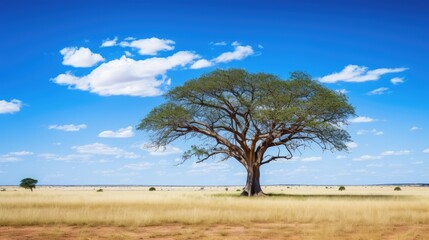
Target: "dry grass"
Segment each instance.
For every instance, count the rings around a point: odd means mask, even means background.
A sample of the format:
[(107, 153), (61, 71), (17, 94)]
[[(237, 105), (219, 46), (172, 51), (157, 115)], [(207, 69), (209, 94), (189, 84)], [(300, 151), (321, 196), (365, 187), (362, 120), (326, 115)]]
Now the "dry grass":
[[(178, 188), (151, 192), (137, 188), (126, 189), (116, 188), (105, 188), (101, 193), (89, 188), (46, 188), (38, 189), (34, 192), (10, 189), (0, 193), (0, 226), (46, 226), (125, 227), (130, 230), (153, 226), (193, 226), (196, 232), (204, 233), (211, 229), (217, 229), (211, 238), (234, 235), (232, 231), (250, 233), (244, 229), (257, 229), (252, 236), (262, 233), (281, 238), (287, 236), (303, 236), (296, 239), (331, 239), (336, 236), (340, 239), (424, 239), (419, 237), (429, 233), (429, 189), (404, 187), (402, 192), (394, 192), (392, 187), (347, 187), (346, 191), (340, 193), (337, 188), (327, 189), (320, 187), (269, 187), (264, 191), (278, 193), (274, 196), (257, 198), (236, 197), (235, 188), (229, 187), (230, 191), (225, 193), (224, 188), (207, 188), (203, 191), (198, 191), (199, 188)], [(179, 235), (185, 238), (192, 235)], [(175, 232), (166, 232), (171, 235)]]

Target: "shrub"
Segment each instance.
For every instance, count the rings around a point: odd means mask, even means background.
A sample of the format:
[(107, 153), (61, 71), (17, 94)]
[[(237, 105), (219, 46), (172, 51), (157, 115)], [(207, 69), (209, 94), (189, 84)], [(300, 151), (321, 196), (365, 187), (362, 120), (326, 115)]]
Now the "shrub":
[(99, 189), (97, 190), (95, 191), (97, 192), (103, 192), (103, 189)]
[(238, 189), (235, 191), (239, 192), (242, 190)]
[(228, 188), (226, 186), (225, 191), (228, 191)]
[(149, 191), (156, 191), (156, 188), (155, 187), (151, 187), (150, 186)]
[(3, 188), (3, 189), (0, 190), (1, 191), (5, 191), (7, 190)]
[(398, 186), (394, 188), (394, 191), (401, 191), (402, 189)]
[(347, 189), (343, 186), (340, 186), (338, 190), (341, 191), (343, 191)]

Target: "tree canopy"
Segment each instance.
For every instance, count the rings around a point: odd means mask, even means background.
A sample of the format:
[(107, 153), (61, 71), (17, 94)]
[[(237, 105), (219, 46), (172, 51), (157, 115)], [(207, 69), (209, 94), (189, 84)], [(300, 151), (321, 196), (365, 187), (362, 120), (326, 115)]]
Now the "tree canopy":
[[(184, 161), (194, 156), (199, 161), (204, 161), (213, 157), (222, 160), (233, 158), (242, 164), (248, 172), (247, 182), (244, 193), (250, 195), (256, 195), (262, 193), (259, 183), (259, 170), (260, 166), (281, 158), (291, 159), (297, 149), (315, 144), (326, 150), (347, 150), (346, 143), (350, 141), (350, 136), (342, 127), (350, 116), (354, 115), (354, 108), (349, 104), (345, 95), (326, 88), (317, 82), (312, 80), (310, 76), (302, 72), (293, 72), (288, 80), (283, 80), (274, 75), (263, 73), (252, 74), (239, 69), (217, 70), (186, 82), (183, 86), (176, 87), (165, 94), (166, 102), (154, 108), (140, 123), (137, 128), (151, 132), (151, 139), (153, 144), (158, 147), (162, 147), (178, 139), (200, 138), (203, 144), (191, 146), (183, 156)], [(277, 154), (266, 154), (269, 148), (278, 148)]]
[(27, 189), (31, 189), (29, 190), (33, 191), (33, 188), (36, 188), (36, 184), (38, 183), (38, 180), (30, 178), (25, 178), (21, 180), (20, 187)]

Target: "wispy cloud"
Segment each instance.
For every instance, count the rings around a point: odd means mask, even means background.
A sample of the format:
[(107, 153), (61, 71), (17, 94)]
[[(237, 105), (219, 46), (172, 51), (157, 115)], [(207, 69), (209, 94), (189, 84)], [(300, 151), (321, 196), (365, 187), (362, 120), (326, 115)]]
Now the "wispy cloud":
[(394, 73), (403, 72), (409, 68), (380, 68), (372, 70), (368, 70), (368, 67), (355, 65), (347, 65), (342, 71), (330, 74), (323, 77), (318, 78), (319, 81), (325, 83), (335, 83), (340, 81), (347, 82), (358, 82), (375, 81), (379, 79), (383, 75), (390, 73)]
[(422, 130), (422, 128), (415, 126), (413, 126), (408, 130), (413, 131)]
[(429, 148), (424, 150), (423, 149), (423, 153), (429, 153)]
[(154, 165), (153, 163), (145, 162), (140, 162), (138, 163), (128, 164), (123, 167), (123, 168), (127, 169), (136, 170), (144, 170), (152, 168), (153, 164)]
[(354, 142), (348, 142), (350, 143), (346, 143), (346, 145), (349, 149), (353, 149), (358, 147), (358, 144)]
[(339, 90), (334, 90), (337, 92), (342, 94), (346, 94), (350, 92), (346, 89), (337, 89)]
[(210, 45), (221, 46), (225, 46), (228, 44), (224, 41), (219, 41), (221, 42), (211, 42)]
[(381, 87), (376, 89), (375, 89), (369, 92), (368, 95), (382, 95), (386, 93), (388, 93), (386, 92), (390, 89), (385, 87)]
[(14, 113), (19, 112), (22, 106), (22, 102), (21, 101), (16, 99), (13, 99), (9, 102), (5, 100), (0, 100), (0, 114), (10, 114)]
[(317, 157), (313, 156), (315, 157), (310, 157), (302, 158), (301, 161), (308, 162), (317, 161), (321, 161), (322, 159), (322, 157)]
[(80, 131), (81, 130), (87, 128), (87, 125), (85, 124), (77, 124), (79, 125), (71, 124), (68, 124), (64, 125), (51, 125), (47, 128), (50, 130), (55, 129), (53, 130), (58, 130), (70, 132)]
[(21, 161), (23, 157), (32, 155), (35, 153), (28, 151), (19, 151), (15, 152), (10, 152), (6, 154), (0, 155), (0, 162), (4, 162), (2, 163), (9, 162), (14, 162)]
[(411, 153), (411, 151), (409, 150), (402, 150), (394, 151), (388, 150), (390, 151), (385, 151), (380, 154), (383, 156), (394, 156), (407, 155)]
[(197, 69), (209, 67), (214, 65), (213, 64), (212, 62), (205, 59), (201, 59), (192, 64), (190, 68), (193, 69)]
[(363, 155), (359, 157), (352, 159), (355, 161), (363, 161), (374, 160), (378, 160), (383, 158), (383, 156), (376, 155), (378, 156), (372, 155)]
[(348, 121), (351, 123), (367, 123), (374, 122), (375, 120), (369, 117), (363, 116), (361, 116), (359, 117), (354, 118)]
[(91, 155), (87, 154), (68, 154), (64, 155), (51, 153), (42, 153), (37, 156), (46, 160), (55, 161), (62, 161), (66, 162), (79, 161), (84, 161), (82, 162), (88, 161), (91, 159)]
[(188, 172), (188, 173), (193, 174), (198, 174), (223, 173), (228, 172), (232, 169), (231, 168), (227, 163), (223, 162), (202, 162), (200, 163), (192, 163), (191, 169)]
[(99, 54), (93, 53), (89, 48), (81, 47), (80, 48), (74, 47), (65, 47), (67, 48), (63, 48), (60, 52), (62, 56), (63, 54), (63, 65), (67, 65), (75, 67), (91, 67), (95, 65), (100, 62), (105, 61), (105, 59)]
[(105, 144), (99, 143), (91, 143), (93, 144), (89, 144), (80, 146), (75, 146), (71, 148), (75, 150), (79, 153), (85, 154), (102, 155), (106, 155), (113, 156), (116, 158), (138, 158), (139, 156), (133, 152), (129, 152), (117, 147), (111, 147)]
[(150, 144), (142, 144), (138, 147), (142, 150), (148, 151), (150, 155), (155, 156), (164, 156), (168, 155), (179, 154), (183, 152), (180, 148), (175, 147), (171, 145), (168, 145), (164, 147), (156, 147)]
[(404, 78), (396, 77), (394, 79), (393, 77), (390, 81), (392, 84), (397, 85), (404, 83)]
[(380, 131), (376, 129), (369, 130), (361, 129), (362, 130), (358, 130), (356, 134), (359, 135), (365, 135), (370, 134), (375, 135), (377, 136), (382, 135), (385, 133), (382, 131)]
[(129, 138), (134, 136), (133, 128), (130, 126), (129, 126), (125, 128), (121, 128), (115, 131), (109, 130), (103, 131), (97, 135), (99, 136), (97, 137), (104, 138)]

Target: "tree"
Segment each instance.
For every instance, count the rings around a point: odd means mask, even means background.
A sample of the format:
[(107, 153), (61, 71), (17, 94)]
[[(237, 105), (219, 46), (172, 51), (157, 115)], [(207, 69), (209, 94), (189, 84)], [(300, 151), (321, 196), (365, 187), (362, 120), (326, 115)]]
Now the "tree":
[(302, 148), (318, 145), (324, 150), (347, 150), (346, 143), (350, 141), (350, 136), (342, 127), (350, 116), (354, 115), (354, 109), (347, 101), (345, 95), (326, 88), (311, 79), (310, 75), (300, 72), (292, 72), (289, 80), (283, 80), (274, 75), (262, 73), (252, 74), (240, 69), (217, 70), (187, 82), (182, 86), (177, 87), (169, 91), (165, 96), (167, 102), (154, 108), (138, 125), (136, 129), (150, 132), (153, 145), (161, 148), (178, 139), (188, 139), (196, 137), (204, 144), (191, 146), (183, 155), (183, 162), (194, 156), (199, 163), (213, 157), (220, 160), (234, 159), (243, 165), (247, 172), (247, 180), (242, 194), (250, 196), (263, 194), (260, 184), (260, 167), (278, 159), (291, 159), (294, 153)]
[(36, 185), (38, 182), (39, 181), (31, 178), (25, 178), (21, 180), (20, 187), (27, 189), (31, 189), (29, 190), (33, 191), (33, 188), (36, 188)]

